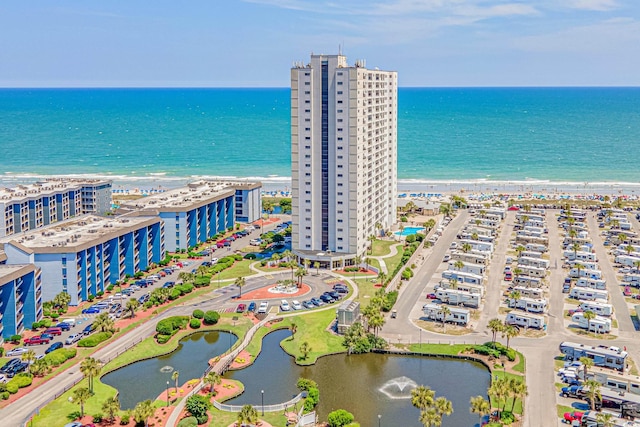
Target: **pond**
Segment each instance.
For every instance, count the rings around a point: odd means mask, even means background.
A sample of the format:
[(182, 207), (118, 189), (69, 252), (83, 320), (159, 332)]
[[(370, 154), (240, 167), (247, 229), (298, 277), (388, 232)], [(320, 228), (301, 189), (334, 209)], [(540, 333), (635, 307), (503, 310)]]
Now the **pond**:
[(443, 396), (452, 401), (454, 413), (444, 419), (443, 426), (474, 426), (479, 418), (469, 412), (469, 401), (472, 396), (485, 395), (490, 382), (490, 373), (481, 363), (462, 360), (399, 355), (377, 354), (349, 355), (343, 354), (321, 357), (315, 365), (304, 367), (296, 365), (291, 357), (280, 348), (279, 343), (290, 336), (289, 330), (280, 330), (267, 335), (264, 339), (261, 353), (253, 365), (241, 370), (228, 372), (223, 376), (242, 381), (245, 386), (245, 393), (225, 403), (234, 404), (254, 404), (258, 411), (264, 389), (264, 405), (284, 402), (297, 394), (296, 383), (299, 377), (314, 379), (318, 384), (320, 392), (320, 403), (318, 409), (321, 420), (326, 418), (327, 414), (336, 409), (345, 409), (351, 412), (362, 426), (376, 426), (380, 415), (380, 426), (420, 426), (418, 410), (411, 405), (410, 392), (417, 385), (425, 385), (435, 390), (437, 396)]
[(208, 361), (228, 350), (237, 340), (236, 336), (227, 332), (210, 331), (206, 332), (197, 332), (186, 337), (181, 340), (176, 350), (169, 354), (137, 362), (104, 375), (100, 381), (117, 389), (122, 409), (131, 409), (139, 402), (148, 399), (155, 400), (167, 387), (168, 380), (172, 389), (176, 382), (171, 379), (172, 374), (175, 370), (179, 371), (179, 385), (184, 384), (188, 380), (201, 377), (208, 366)]

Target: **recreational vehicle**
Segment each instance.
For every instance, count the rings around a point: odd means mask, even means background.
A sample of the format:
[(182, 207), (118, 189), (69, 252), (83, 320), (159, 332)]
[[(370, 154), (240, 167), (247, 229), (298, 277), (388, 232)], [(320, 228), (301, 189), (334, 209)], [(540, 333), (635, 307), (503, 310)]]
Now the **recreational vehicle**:
[(461, 239), (459, 243), (461, 245), (469, 244), (473, 250), (479, 250), (485, 252), (489, 252), (493, 253), (494, 249), (494, 247), (492, 243), (485, 242), (474, 240), (465, 239)]
[(543, 254), (542, 252), (534, 251), (524, 251), (519, 255), (522, 257), (526, 257), (530, 258), (541, 259), (543, 258)]
[(608, 291), (604, 290), (591, 289), (589, 288), (573, 287), (569, 293), (569, 297), (574, 298), (579, 300), (588, 301), (601, 300), (605, 302), (608, 301)]
[(441, 301), (448, 304), (455, 305), (461, 305), (470, 307), (474, 308), (478, 308), (480, 303), (481, 298), (479, 294), (474, 294), (467, 292), (459, 290), (449, 289), (440, 289), (436, 291), (436, 297)]
[(533, 243), (529, 243), (525, 245), (526, 252), (527, 251), (538, 252), (543, 253), (547, 251), (548, 250), (547, 245), (543, 244)]
[[(446, 317), (445, 322), (452, 323), (463, 326), (467, 325), (470, 317), (470, 311), (466, 309), (457, 307), (448, 307), (449, 313)], [(430, 303), (423, 306), (423, 313), (428, 319), (436, 321), (442, 321), (443, 317), (442, 305)]]
[(605, 290), (606, 288), (606, 281), (602, 279), (579, 278), (576, 282), (576, 286), (586, 288), (601, 290)]
[[(476, 235), (476, 240), (483, 242), (490, 243), (494, 243), (495, 239), (495, 237), (490, 235)], [(472, 240), (474, 236), (473, 233), (468, 232), (464, 231), (466, 232), (462, 232), (459, 236), (459, 240), (460, 239)]]
[(543, 328), (544, 324), (544, 317), (527, 313), (517, 312), (514, 311), (507, 314), (505, 321), (508, 324), (526, 328), (535, 328), (539, 329)]
[(505, 208), (495, 207), (496, 206), (486, 209), (486, 214), (488, 215), (492, 215), (499, 216), (503, 220), (506, 216), (506, 210)]
[(579, 308), (586, 312), (587, 311), (592, 311), (597, 315), (609, 317), (613, 314), (613, 308), (612, 304), (595, 301), (589, 301), (587, 302), (582, 302), (579, 306)]
[[(623, 277), (623, 281), (627, 282), (640, 284), (640, 275), (636, 274), (624, 274)], [(639, 285), (635, 285), (633, 286), (637, 286)]]
[(519, 292), (521, 297), (524, 297), (534, 299), (542, 299), (544, 296), (544, 292), (542, 288), (524, 287), (517, 286), (513, 288), (513, 291)]
[(513, 308), (522, 310), (533, 313), (543, 313), (545, 310), (547, 305), (547, 301), (543, 299), (534, 299), (523, 297), (519, 299), (515, 299), (509, 298), (507, 301), (509, 308)]
[(547, 270), (537, 267), (519, 264), (518, 263), (517, 268), (521, 270), (521, 274), (528, 276), (534, 277), (541, 278), (545, 277)]
[(581, 267), (581, 269), (585, 269), (596, 270), (600, 267), (598, 265), (596, 262), (586, 261), (579, 261), (573, 260), (575, 261), (567, 261), (567, 265), (568, 264), (570, 268), (575, 268), (575, 266), (579, 264)]
[(542, 245), (546, 246), (548, 243), (548, 239), (545, 237), (540, 237), (524, 235), (520, 235), (516, 234), (516, 239), (515, 239), (518, 244), (522, 244), (526, 246), (528, 244), (533, 244)]
[(640, 263), (640, 258), (634, 256), (628, 255), (619, 255), (615, 257), (615, 263), (630, 267), (633, 267), (637, 265), (637, 263)]
[(565, 257), (568, 261), (591, 262), (597, 262), (597, 254), (580, 250), (576, 251), (570, 250), (565, 250), (563, 253), (564, 259)]
[(436, 284), (436, 291), (438, 288), (451, 289), (455, 289), (465, 291), (474, 294), (478, 294), (482, 297), (484, 294), (485, 289), (484, 286), (480, 285), (465, 283), (459, 283), (454, 287), (451, 281), (445, 280), (441, 280), (437, 286)]
[[(485, 273), (486, 267), (485, 265), (472, 263), (468, 263), (460, 260), (454, 261), (449, 261), (449, 269), (462, 272), (475, 274), (476, 275), (482, 275)], [(456, 267), (457, 263), (462, 263), (462, 267)]]
[(449, 280), (457, 280), (461, 283), (469, 283), (473, 284), (482, 285), (483, 283), (483, 276), (478, 275), (471, 273), (467, 273), (459, 271), (451, 270), (446, 270), (442, 272), (442, 278)]
[(541, 268), (544, 269), (548, 269), (549, 267), (549, 260), (544, 259), (540, 258), (536, 258), (521, 256), (518, 260), (518, 265), (523, 265)]
[(487, 265), (490, 259), (487, 257), (475, 254), (476, 253), (465, 253), (461, 251), (453, 251), (450, 257), (454, 260), (459, 260), (468, 263), (483, 265)]
[(584, 313), (574, 313), (571, 320), (580, 327), (586, 329), (591, 332), (600, 333), (609, 333), (611, 330), (611, 320), (597, 315), (594, 319), (589, 320), (584, 317)]
[(591, 371), (591, 378), (595, 380), (604, 386), (619, 392), (625, 392), (632, 393), (635, 395), (640, 395), (640, 381), (638, 381), (637, 377), (622, 376), (612, 372), (603, 372)]
[(569, 272), (569, 276), (573, 278), (585, 277), (589, 278), (600, 279), (602, 278), (602, 274), (600, 270), (590, 269), (585, 269), (583, 268), (579, 269), (575, 268), (571, 268)]
[(582, 357), (590, 357), (594, 362), (594, 366), (603, 367), (619, 370), (625, 370), (628, 353), (615, 347), (598, 346), (594, 346), (570, 342), (562, 342), (559, 347), (561, 353), (566, 356), (569, 360), (578, 360)]
[(539, 288), (542, 283), (542, 279), (533, 277), (520, 275), (516, 276), (513, 280), (513, 284), (517, 286), (528, 287)]

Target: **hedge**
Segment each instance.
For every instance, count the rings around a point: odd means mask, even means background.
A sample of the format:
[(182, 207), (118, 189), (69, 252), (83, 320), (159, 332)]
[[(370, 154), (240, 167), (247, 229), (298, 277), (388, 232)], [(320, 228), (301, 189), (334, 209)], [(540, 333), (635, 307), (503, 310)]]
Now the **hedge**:
[(198, 425), (197, 419), (194, 417), (188, 417), (181, 420), (180, 421), (177, 425), (177, 427), (197, 427)]
[(189, 316), (173, 316), (162, 320), (157, 323), (156, 328), (156, 332), (161, 335), (172, 335), (180, 329), (184, 329), (189, 321)]
[(77, 344), (78, 347), (94, 347), (110, 338), (113, 334), (110, 332), (97, 332), (86, 338), (81, 339)]
[(193, 329), (197, 329), (201, 327), (201, 320), (194, 318), (190, 320), (189, 326)]
[(7, 383), (7, 389), (11, 394), (15, 394), (19, 388), (23, 388), (31, 385), (33, 380), (31, 374), (25, 373), (19, 373), (12, 379)]
[(217, 323), (220, 317), (219, 313), (215, 311), (208, 311), (206, 312), (205, 312), (203, 320), (205, 325), (213, 325)]
[(45, 355), (44, 359), (47, 361), (50, 366), (56, 367), (64, 363), (65, 361), (74, 357), (77, 355), (77, 350), (74, 348), (61, 348), (54, 351), (46, 355)]
[(206, 275), (202, 276), (197, 276), (194, 281), (194, 284), (196, 288), (207, 286), (210, 284), (211, 280), (211, 276), (209, 275)]
[(193, 317), (197, 319), (202, 319), (204, 316), (204, 311), (199, 309), (195, 309), (192, 314), (192, 318)]

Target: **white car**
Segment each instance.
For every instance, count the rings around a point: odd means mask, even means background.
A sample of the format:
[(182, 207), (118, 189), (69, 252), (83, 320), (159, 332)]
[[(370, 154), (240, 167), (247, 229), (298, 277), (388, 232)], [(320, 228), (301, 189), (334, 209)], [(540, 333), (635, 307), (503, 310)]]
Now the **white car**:
[(17, 347), (9, 351), (5, 354), (7, 357), (18, 356), (28, 352), (30, 350), (24, 347)]
[(268, 305), (270, 305), (266, 302), (261, 302), (259, 308), (258, 307), (258, 312), (259, 314), (263, 313), (267, 313), (268, 309)]
[(81, 333), (77, 333), (69, 336), (65, 341), (65, 345), (71, 345), (75, 343), (80, 340), (83, 336), (83, 334)]
[(290, 311), (290, 306), (287, 300), (281, 300), (280, 309), (282, 311)]
[(253, 239), (250, 241), (250, 245), (255, 246), (260, 246), (262, 242), (262, 240), (260, 239)]
[(292, 309), (295, 310), (301, 310), (302, 308), (302, 306), (300, 302), (296, 300), (293, 300), (291, 304)]
[(211, 259), (211, 263), (212, 265), (218, 262), (218, 258), (214, 258), (216, 257), (212, 258)]

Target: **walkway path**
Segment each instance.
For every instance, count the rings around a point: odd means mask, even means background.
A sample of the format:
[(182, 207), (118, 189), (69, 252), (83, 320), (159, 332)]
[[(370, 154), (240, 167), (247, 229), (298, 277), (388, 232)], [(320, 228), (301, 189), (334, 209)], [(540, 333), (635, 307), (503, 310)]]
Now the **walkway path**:
[(398, 243), (391, 246), (390, 247), (390, 253), (385, 255), (377, 256), (367, 256), (368, 259), (374, 259), (378, 261), (379, 262), (381, 271), (386, 275), (388, 275), (388, 270), (386, 264), (384, 260), (385, 258), (389, 258), (395, 256), (398, 252), (398, 247), (403, 245), (402, 243)]

